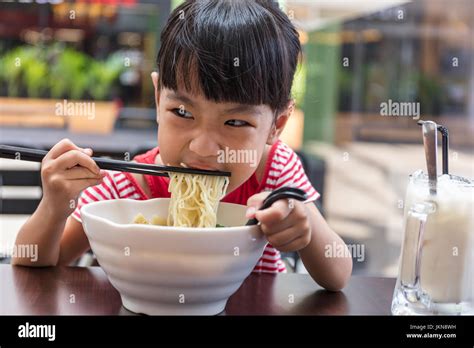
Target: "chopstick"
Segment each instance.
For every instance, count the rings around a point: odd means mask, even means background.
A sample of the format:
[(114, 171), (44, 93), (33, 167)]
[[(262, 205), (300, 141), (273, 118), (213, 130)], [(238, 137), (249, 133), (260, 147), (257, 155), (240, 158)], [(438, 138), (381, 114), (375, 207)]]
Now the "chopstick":
[[(96, 157), (91, 157), (97, 164), (99, 168), (104, 169), (117, 171), (151, 175), (160, 176), (168, 176), (168, 172), (173, 172), (199, 175), (222, 176), (231, 176), (231, 172), (221, 171), (217, 171), (180, 167), (154, 165), (125, 161)], [(47, 151), (43, 150), (5, 145), (0, 145), (0, 158), (4, 158), (17, 159), (25, 161), (41, 162), (47, 153)]]

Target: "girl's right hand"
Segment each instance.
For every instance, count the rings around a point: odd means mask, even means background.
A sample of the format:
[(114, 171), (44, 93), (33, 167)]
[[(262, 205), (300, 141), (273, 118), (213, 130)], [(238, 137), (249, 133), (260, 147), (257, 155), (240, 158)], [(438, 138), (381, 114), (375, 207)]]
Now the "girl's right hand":
[(68, 217), (77, 205), (77, 199), (82, 190), (90, 186), (100, 184), (105, 175), (105, 171), (101, 170), (91, 158), (92, 154), (92, 149), (84, 149), (77, 146), (68, 139), (63, 139), (54, 146), (47, 154), (42, 161), (41, 174), (43, 189), (43, 202), (47, 206), (54, 210), (54, 215), (64, 219)]

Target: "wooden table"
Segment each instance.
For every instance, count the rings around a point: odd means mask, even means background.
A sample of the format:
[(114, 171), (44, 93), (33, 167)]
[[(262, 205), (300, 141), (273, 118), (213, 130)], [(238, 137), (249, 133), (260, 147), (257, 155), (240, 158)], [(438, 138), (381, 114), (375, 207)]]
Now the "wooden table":
[[(387, 278), (353, 276), (348, 286), (341, 292), (328, 292), (319, 287), (308, 275), (298, 274), (251, 274), (236, 293), (228, 301), (224, 314), (230, 315), (389, 315), (395, 279)], [(0, 315), (134, 315), (122, 306), (119, 293), (113, 288), (103, 270), (99, 267), (82, 268), (72, 267), (29, 268), (20, 266), (0, 265)]]

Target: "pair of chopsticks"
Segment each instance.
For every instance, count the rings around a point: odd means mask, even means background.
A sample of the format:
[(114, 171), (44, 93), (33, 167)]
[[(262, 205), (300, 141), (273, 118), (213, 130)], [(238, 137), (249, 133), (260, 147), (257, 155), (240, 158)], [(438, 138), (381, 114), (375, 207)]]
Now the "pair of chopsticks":
[[(91, 157), (97, 164), (99, 168), (104, 169), (117, 171), (151, 175), (160, 176), (168, 176), (168, 172), (173, 172), (199, 175), (222, 176), (231, 176), (230, 172), (199, 169), (180, 167), (154, 165), (109, 159), (97, 157)], [(0, 158), (4, 158), (17, 159), (25, 161), (41, 162), (47, 153), (47, 151), (43, 150), (5, 145), (0, 145)]]

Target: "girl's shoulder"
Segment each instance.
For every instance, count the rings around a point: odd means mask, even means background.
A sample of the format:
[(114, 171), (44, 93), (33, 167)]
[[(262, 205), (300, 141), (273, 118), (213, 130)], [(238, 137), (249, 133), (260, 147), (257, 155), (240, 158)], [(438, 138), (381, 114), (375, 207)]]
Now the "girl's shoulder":
[(279, 139), (271, 148), (269, 152), (265, 170), (259, 191), (270, 191), (285, 186), (290, 186), (299, 188), (305, 191), (308, 196), (308, 201), (314, 201), (319, 197), (319, 193), (314, 188), (306, 175), (305, 170), (297, 153), (286, 144)]
[[(134, 173), (129, 176), (134, 179), (134, 184), (140, 188), (144, 194), (146, 199), (150, 198), (165, 197), (169, 197), (167, 186), (168, 186), (168, 182), (167, 178), (148, 175), (136, 174)], [(137, 155), (132, 160), (139, 163), (150, 164), (157, 164), (156, 160), (160, 152), (159, 147), (155, 147), (142, 154)]]
[(159, 153), (159, 147), (154, 147), (156, 148), (151, 149), (146, 152), (142, 154), (136, 155), (133, 159), (135, 162), (149, 164), (154, 164), (155, 162), (156, 157)]
[(278, 178), (287, 165), (294, 161), (297, 156), (296, 154), (290, 147), (280, 140), (277, 140), (276, 142), (267, 148), (262, 159), (264, 164), (263, 169), (261, 173), (257, 173), (258, 180), (261, 184), (262, 190), (266, 188), (266, 183), (271, 183), (274, 178)]
[[(151, 197), (153, 196), (149, 182), (144, 175), (135, 173), (131, 173), (130, 178), (133, 183), (143, 191), (145, 198)], [(159, 148), (155, 147), (142, 154), (136, 155), (133, 159), (134, 162), (148, 164), (155, 164), (156, 157), (159, 153)]]

